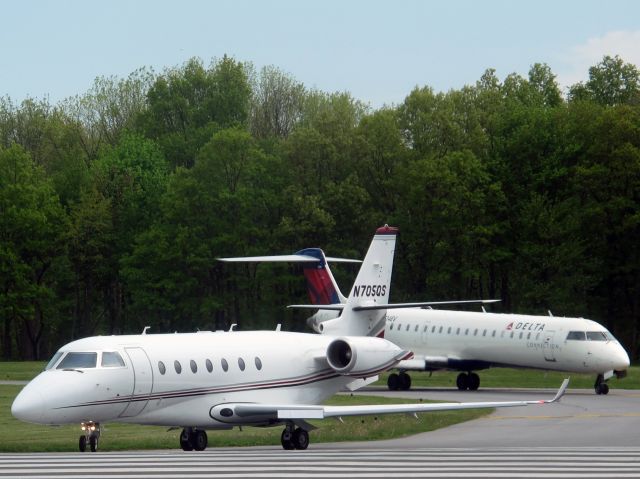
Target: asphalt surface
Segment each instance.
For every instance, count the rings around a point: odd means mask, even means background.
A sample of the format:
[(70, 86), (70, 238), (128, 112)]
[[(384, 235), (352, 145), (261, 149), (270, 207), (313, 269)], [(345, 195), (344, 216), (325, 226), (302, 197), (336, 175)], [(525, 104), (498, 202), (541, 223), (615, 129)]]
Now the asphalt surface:
[(145, 451), (118, 453), (14, 454), (0, 455), (0, 477), (30, 479), (81, 477), (117, 479), (200, 478), (251, 478), (258, 477), (281, 478), (298, 477), (363, 478), (419, 477), (493, 478), (500, 477), (572, 478), (640, 477), (639, 447), (620, 450), (613, 448), (460, 448), (453, 449), (413, 448), (400, 451), (385, 448), (347, 449), (335, 446), (327, 449), (309, 449), (305, 451), (285, 451), (275, 447), (210, 449), (202, 452), (164, 451)]
[[(596, 395), (593, 390), (569, 389), (559, 403), (509, 408), (499, 408), (488, 416), (438, 430), (400, 439), (376, 442), (378, 446), (391, 448), (422, 447), (587, 447), (625, 447), (638, 445), (640, 437), (640, 390), (611, 389), (608, 395)], [(416, 398), (432, 400), (465, 402), (550, 399), (556, 392), (551, 390), (538, 390), (482, 389), (478, 391), (461, 391), (450, 389), (413, 389), (409, 391), (391, 392), (379, 386), (357, 392), (361, 394)], [(346, 443), (344, 447), (363, 447), (366, 443)], [(429, 414), (421, 414), (419, 420), (429, 421)]]

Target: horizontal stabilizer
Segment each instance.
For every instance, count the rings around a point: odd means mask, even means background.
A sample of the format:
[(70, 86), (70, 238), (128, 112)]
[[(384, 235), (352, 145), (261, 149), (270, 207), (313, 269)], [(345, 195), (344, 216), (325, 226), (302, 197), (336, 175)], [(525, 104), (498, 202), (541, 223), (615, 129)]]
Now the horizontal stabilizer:
[[(401, 303), (397, 303), (374, 305), (354, 306), (353, 311), (383, 310), (388, 309), (413, 308), (421, 308), (423, 307), (462, 304), (487, 304), (501, 301), (493, 299), (491, 300), (473, 300), (451, 301), (429, 302)], [(288, 305), (287, 308), (304, 309), (309, 309), (332, 310), (340, 311), (344, 308), (344, 304), (336, 304), (324, 305), (318, 304), (314, 305), (310, 304), (296, 304), (292, 305)]]
[(345, 304), (335, 304), (323, 305), (319, 304), (315, 305), (311, 304), (300, 304), (296, 305), (288, 305), (287, 308), (300, 309), (315, 309), (324, 310), (343, 311)]
[[(228, 262), (287, 262), (300, 263), (321, 262), (321, 259), (312, 256), (306, 255), (291, 254), (289, 255), (255, 256), (251, 257), (236, 257), (218, 258), (219, 261)], [(361, 260), (343, 258), (329, 257), (325, 257), (326, 261), (337, 263), (361, 263)]]
[(371, 305), (357, 306), (352, 309), (355, 311), (379, 310), (386, 309), (415, 308), (421, 308), (433, 306), (453, 305), (460, 304), (486, 304), (499, 302), (500, 300), (493, 299), (491, 300), (472, 300), (450, 301), (426, 302), (400, 303), (394, 303), (383, 305)]

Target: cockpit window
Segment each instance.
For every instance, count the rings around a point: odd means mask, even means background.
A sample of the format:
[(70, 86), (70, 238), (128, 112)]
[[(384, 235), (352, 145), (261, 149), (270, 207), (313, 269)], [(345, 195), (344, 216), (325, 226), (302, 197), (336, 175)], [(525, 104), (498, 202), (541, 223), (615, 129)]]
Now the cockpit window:
[(62, 355), (64, 353), (60, 352), (56, 352), (53, 357), (49, 362), (45, 368), (45, 370), (49, 370), (49, 369), (53, 368)]
[(101, 367), (124, 367), (125, 365), (124, 361), (121, 356), (118, 352), (102, 352)]
[(97, 352), (70, 352), (64, 357), (56, 369), (64, 369), (87, 368), (95, 368), (97, 361)]
[(586, 331), (587, 339), (587, 340), (594, 341), (606, 341), (608, 340), (607, 336), (604, 332), (600, 331), (588, 331), (587, 333)]
[(585, 339), (585, 332), (581, 331), (572, 331), (568, 333), (567, 340), (579, 340), (584, 341)]

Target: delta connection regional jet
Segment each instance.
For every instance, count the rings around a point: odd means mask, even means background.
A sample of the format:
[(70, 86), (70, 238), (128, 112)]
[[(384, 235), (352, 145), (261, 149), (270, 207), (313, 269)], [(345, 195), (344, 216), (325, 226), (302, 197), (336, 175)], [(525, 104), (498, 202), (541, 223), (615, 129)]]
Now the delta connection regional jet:
[[(583, 318), (576, 318), (430, 309), (437, 306), (467, 303), (491, 303), (495, 300), (473, 301), (454, 301), (388, 304), (389, 287), (374, 290), (368, 283), (356, 280), (351, 291), (353, 309), (364, 315), (369, 314), (369, 320), (355, 323), (359, 328), (349, 332), (354, 335), (381, 336), (404, 349), (414, 352), (413, 359), (402, 360), (396, 366), (400, 374), (392, 373), (388, 379), (388, 387), (393, 390), (410, 388), (411, 379), (407, 371), (431, 371), (443, 369), (461, 371), (457, 378), (457, 387), (461, 390), (477, 390), (481, 380), (475, 371), (495, 367), (517, 367), (594, 374), (596, 378), (594, 389), (597, 394), (608, 394), (609, 387), (606, 381), (615, 375), (620, 379), (625, 376), (630, 363), (627, 353), (611, 333), (599, 323)], [(263, 262), (282, 261), (302, 263), (311, 303), (307, 305), (293, 305), (289, 307), (319, 309), (307, 322), (316, 331), (323, 334), (331, 331), (331, 322), (349, 301), (341, 293), (327, 263), (351, 261), (338, 258), (326, 258), (322, 250), (317, 248), (308, 248), (293, 255), (229, 258), (220, 260), (235, 262)], [(396, 235), (388, 235), (390, 247), (379, 252), (372, 265), (363, 264), (362, 268), (379, 268), (391, 275)]]
[[(357, 406), (324, 406), (322, 402), (339, 391), (357, 389), (376, 380), (377, 374), (411, 357), (410, 353), (383, 338), (354, 334), (370, 323), (371, 312), (356, 309), (371, 302), (372, 296), (350, 296), (340, 316), (325, 323), (325, 334), (283, 332), (278, 328), (274, 331), (236, 331), (91, 337), (72, 342), (60, 348), (46, 368), (19, 393), (12, 406), (12, 414), (20, 420), (49, 425), (79, 423), (85, 432), (79, 437), (79, 449), (97, 451), (101, 425), (110, 421), (183, 428), (179, 445), (185, 450), (204, 450), (208, 444), (206, 430), (231, 429), (236, 426), (284, 426), (280, 441), (284, 449), (306, 449), (309, 443), (310, 420), (360, 415), (375, 415), (395, 413), (418, 413), (443, 410), (521, 406), (555, 402), (564, 394), (569, 380), (564, 381), (555, 397), (549, 400), (465, 403), (401, 404)], [(386, 298), (392, 271), (378, 263), (380, 257), (386, 257), (395, 243), (395, 229), (381, 228), (377, 233), (358, 277), (357, 284), (367, 284), (366, 290)]]

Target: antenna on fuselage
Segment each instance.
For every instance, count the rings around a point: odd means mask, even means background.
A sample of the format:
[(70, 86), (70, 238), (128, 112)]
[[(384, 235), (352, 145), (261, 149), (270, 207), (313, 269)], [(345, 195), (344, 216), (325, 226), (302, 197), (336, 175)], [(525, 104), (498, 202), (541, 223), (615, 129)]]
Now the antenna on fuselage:
[(152, 327), (149, 326), (145, 326), (141, 334), (144, 335), (146, 335), (147, 331)]
[(554, 317), (551, 311), (549, 310), (548, 309), (548, 313), (550, 317)]
[(237, 325), (237, 323), (233, 323), (233, 325), (232, 323), (228, 331), (231, 332), (232, 332)]

